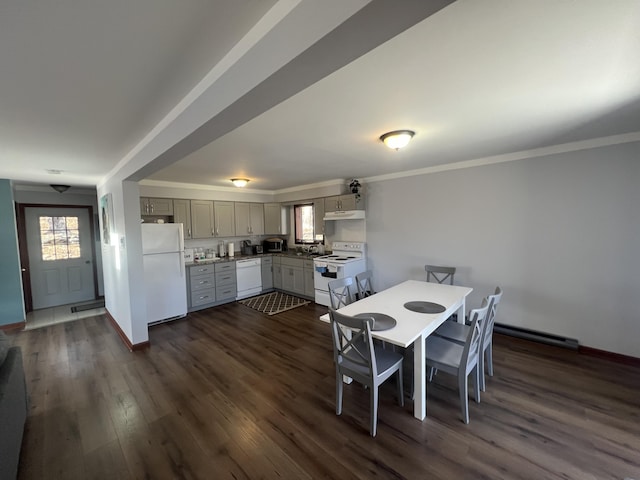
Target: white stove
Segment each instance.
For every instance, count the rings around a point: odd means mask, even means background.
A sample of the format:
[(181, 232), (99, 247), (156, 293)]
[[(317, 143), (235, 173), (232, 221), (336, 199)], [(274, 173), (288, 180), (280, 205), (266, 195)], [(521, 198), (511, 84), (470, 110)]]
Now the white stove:
[(354, 277), (358, 274), (366, 270), (366, 244), (362, 242), (354, 242), (334, 241), (332, 245), (332, 254), (318, 257), (314, 259), (314, 274), (315, 302), (325, 306), (330, 306), (330, 298), (328, 288), (328, 283), (335, 279), (350, 277)]

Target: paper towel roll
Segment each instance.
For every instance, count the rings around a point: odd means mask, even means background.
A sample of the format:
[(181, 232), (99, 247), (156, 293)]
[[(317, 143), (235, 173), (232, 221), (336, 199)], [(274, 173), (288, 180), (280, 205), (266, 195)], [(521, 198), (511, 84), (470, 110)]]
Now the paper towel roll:
[(228, 256), (230, 257), (234, 257), (234, 244), (233, 242), (229, 242), (228, 245)]

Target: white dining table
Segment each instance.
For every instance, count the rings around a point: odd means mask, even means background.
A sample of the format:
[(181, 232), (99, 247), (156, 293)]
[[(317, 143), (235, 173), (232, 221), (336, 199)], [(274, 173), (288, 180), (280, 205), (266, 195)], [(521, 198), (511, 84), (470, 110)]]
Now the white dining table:
[[(426, 417), (426, 384), (425, 339), (453, 314), (458, 313), (458, 322), (463, 323), (465, 318), (465, 299), (472, 292), (472, 288), (447, 285), (415, 280), (408, 280), (399, 284), (341, 308), (338, 311), (346, 315), (352, 316), (363, 313), (383, 313), (396, 319), (396, 325), (391, 329), (379, 331), (372, 331), (372, 337), (405, 348), (413, 344), (414, 348), (414, 416), (421, 421)], [(411, 301), (430, 302), (446, 307), (442, 313), (420, 313), (407, 309), (404, 304)], [(330, 322), (328, 313), (320, 317), (321, 321)]]

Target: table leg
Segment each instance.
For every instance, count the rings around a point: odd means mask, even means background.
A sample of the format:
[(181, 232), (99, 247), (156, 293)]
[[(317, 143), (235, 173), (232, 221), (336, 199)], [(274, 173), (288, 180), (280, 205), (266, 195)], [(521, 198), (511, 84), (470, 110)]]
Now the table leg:
[(464, 324), (465, 322), (465, 298), (462, 298), (460, 307), (458, 309), (457, 313), (457, 317), (458, 323)]
[(425, 335), (421, 335), (414, 341), (414, 416), (421, 421), (426, 417), (426, 377), (425, 346)]

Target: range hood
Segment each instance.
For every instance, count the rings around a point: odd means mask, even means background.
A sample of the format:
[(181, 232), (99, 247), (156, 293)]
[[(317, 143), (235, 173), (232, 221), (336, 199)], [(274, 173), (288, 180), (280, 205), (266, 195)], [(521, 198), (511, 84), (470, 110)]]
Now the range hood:
[(365, 219), (365, 210), (352, 210), (350, 211), (339, 211), (325, 212), (324, 221), (332, 220), (344, 220)]

